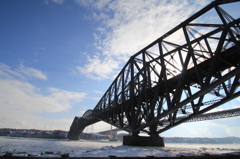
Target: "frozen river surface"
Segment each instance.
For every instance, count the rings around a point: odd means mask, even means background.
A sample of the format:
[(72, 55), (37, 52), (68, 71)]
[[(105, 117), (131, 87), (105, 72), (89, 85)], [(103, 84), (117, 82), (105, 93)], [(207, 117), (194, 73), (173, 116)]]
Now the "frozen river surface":
[(184, 156), (193, 155), (215, 154), (232, 153), (240, 153), (240, 144), (221, 144), (223, 145), (215, 144), (217, 145), (209, 144), (171, 144), (165, 143), (165, 147), (146, 147), (124, 146), (123, 147), (122, 142), (98, 141), (84, 141), (86, 140), (74, 141), (63, 140), (47, 139), (23, 138), (0, 137), (0, 155), (5, 153), (10, 152), (14, 154), (30, 154), (36, 156), (45, 155), (49, 154), (54, 155), (69, 154), (70, 157), (106, 157), (110, 155), (121, 157), (119, 156), (171, 156), (186, 155)]

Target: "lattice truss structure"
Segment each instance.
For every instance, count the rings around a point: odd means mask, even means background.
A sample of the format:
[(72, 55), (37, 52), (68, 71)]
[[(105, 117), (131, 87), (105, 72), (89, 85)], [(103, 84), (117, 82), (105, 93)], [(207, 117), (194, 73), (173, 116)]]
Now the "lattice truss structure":
[[(240, 19), (235, 19), (221, 8), (224, 4), (236, 2), (230, 0), (228, 1), (215, 1), (210, 4), (186, 20), (131, 57), (111, 85), (94, 109), (90, 114), (90, 116), (104, 121), (134, 134), (145, 132), (152, 136), (158, 136), (158, 134), (208, 111), (239, 96), (240, 92), (239, 86), (240, 82)], [(202, 23), (203, 19), (214, 14), (216, 19), (207, 23)]]
[[(235, 108), (231, 109), (225, 110), (210, 112), (212, 113), (206, 113), (201, 115), (195, 116), (195, 117), (188, 120), (185, 122), (193, 122), (209, 120), (218, 119), (233, 117), (240, 116), (240, 108)], [(166, 118), (166, 120), (162, 120), (160, 121), (164, 124), (169, 124), (170, 120), (169, 122)], [(186, 117), (187, 116), (182, 116), (175, 119), (176, 120), (180, 120)]]

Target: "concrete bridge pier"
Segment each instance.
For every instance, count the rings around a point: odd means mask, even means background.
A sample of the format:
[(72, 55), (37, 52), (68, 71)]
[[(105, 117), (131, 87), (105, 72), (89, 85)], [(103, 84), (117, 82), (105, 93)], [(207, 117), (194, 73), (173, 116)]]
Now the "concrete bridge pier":
[(165, 145), (164, 146), (164, 141), (162, 137), (161, 138), (158, 134), (156, 135), (152, 135), (152, 134), (149, 136), (138, 136), (138, 134), (131, 134), (128, 136), (123, 136), (123, 145), (134, 146), (153, 146), (164, 147)]
[(164, 147), (165, 145), (164, 146), (164, 141), (162, 137), (158, 137), (142, 136), (123, 136), (123, 145), (134, 146), (153, 146)]
[(149, 136), (138, 136), (139, 132), (134, 132), (129, 136), (124, 136), (123, 139), (123, 145), (136, 146), (152, 146), (165, 147), (164, 142), (162, 137), (160, 137), (156, 130), (157, 130), (157, 127), (158, 123), (155, 123), (150, 126), (151, 133), (150, 131)]
[(153, 146), (164, 147), (164, 141), (162, 137), (161, 138), (157, 132), (158, 121), (150, 126), (149, 126), (151, 133), (150, 131), (149, 136), (139, 136), (139, 132), (133, 132), (128, 136), (124, 136), (123, 139), (123, 145), (136, 146)]
[(117, 131), (112, 131), (111, 134), (109, 142), (110, 141), (117, 141)]

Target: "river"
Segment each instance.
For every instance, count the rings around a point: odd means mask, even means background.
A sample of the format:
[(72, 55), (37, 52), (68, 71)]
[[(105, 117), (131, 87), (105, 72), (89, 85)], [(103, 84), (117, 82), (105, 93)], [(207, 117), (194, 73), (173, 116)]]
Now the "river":
[(240, 152), (240, 144), (181, 144), (165, 143), (165, 147), (145, 147), (127, 146), (123, 146), (121, 141), (114, 142), (105, 140), (99, 141), (85, 141), (87, 140), (72, 141), (60, 139), (48, 139), (26, 138), (2, 137), (0, 137), (0, 155), (3, 155), (7, 152), (15, 153), (20, 154), (20, 153), (41, 155), (47, 152), (53, 154), (61, 154), (68, 153), (70, 157), (103, 157), (111, 155), (119, 156), (166, 156), (189, 155), (217, 154), (229, 153), (233, 153)]

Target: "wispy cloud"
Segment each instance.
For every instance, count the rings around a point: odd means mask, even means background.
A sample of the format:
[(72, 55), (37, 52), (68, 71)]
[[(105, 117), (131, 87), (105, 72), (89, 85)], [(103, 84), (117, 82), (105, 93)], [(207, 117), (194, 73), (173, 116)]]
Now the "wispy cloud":
[(113, 59), (110, 57), (106, 57), (106, 58), (102, 60), (100, 56), (95, 55), (92, 59), (89, 55), (87, 59), (87, 64), (83, 66), (76, 66), (76, 69), (81, 73), (88, 77), (95, 79), (99, 79), (110, 78), (115, 69), (119, 68), (118, 67), (118, 62)]
[[(93, 132), (97, 133), (103, 131), (110, 130), (111, 129), (111, 125), (101, 121), (97, 123), (96, 123), (85, 128), (83, 132), (88, 133), (93, 133)], [(112, 125), (112, 129), (115, 129), (114, 125), (113, 127)]]
[(40, 116), (33, 113), (30, 113), (18, 110), (2, 109), (0, 115), (1, 113), (0, 120), (0, 127), (2, 128), (6, 127), (11, 128), (23, 129), (21, 128), (28, 129), (32, 129), (51, 130), (69, 130), (69, 126), (71, 125), (72, 119), (60, 118), (62, 119), (53, 119)]
[(0, 63), (0, 78), (3, 79), (12, 79), (14, 78), (25, 79), (25, 78), (22, 74), (17, 71), (13, 70), (7, 65), (3, 63)]
[(94, 9), (100, 10), (104, 9), (106, 5), (111, 1), (109, 0), (74, 0), (75, 3), (83, 7), (86, 7)]
[[(45, 79), (45, 76), (44, 76), (33, 68), (27, 68), (23, 65), (18, 69), (12, 69), (8, 66), (4, 64), (0, 64), (0, 118), (0, 127), (6, 127), (20, 125), (26, 128), (31, 126), (36, 127), (32, 121), (37, 121), (34, 119), (41, 119), (40, 113), (56, 113), (69, 111), (74, 103), (80, 102), (85, 99), (87, 94), (83, 92), (81, 93), (77, 92), (73, 92), (51, 87), (47, 88), (39, 88), (29, 82), (24, 76), (28, 75), (31, 77), (36, 77), (41, 79)], [(40, 128), (45, 128), (42, 124)]]
[(65, 123), (69, 125), (71, 125), (71, 124), (73, 120), (71, 119), (62, 118), (60, 119), (54, 119), (53, 122), (58, 123)]
[[(75, 67), (82, 73), (84, 73), (82, 68), (91, 68), (86, 71), (85, 75), (91, 78), (99, 79), (108, 78), (116, 72), (113, 72), (120, 68), (120, 64), (125, 62), (133, 55), (147, 45), (168, 31), (194, 13), (208, 3), (210, 2), (206, 0), (199, 2), (196, 1), (192, 2), (186, 0), (182, 1), (163, 1), (155, 0), (151, 1), (137, 0), (129, 1), (125, 0), (119, 1), (90, 1), (74, 0), (83, 7), (89, 7), (92, 11), (92, 15), (95, 20), (101, 20), (101, 23), (94, 34), (95, 40), (95, 47), (100, 51), (100, 56), (88, 57), (88, 63), (80, 67)], [(110, 63), (106, 64), (109, 59), (111, 59)], [(109, 69), (105, 69), (106, 67), (110, 67)], [(101, 69), (101, 73), (97, 72)], [(96, 63), (100, 64), (102, 65), (96, 65)], [(94, 67), (99, 67), (95, 69)]]
[(53, 2), (54, 3), (62, 5), (61, 4), (65, 1), (63, 0), (44, 0), (44, 3), (47, 5), (49, 5), (49, 1)]
[(102, 94), (106, 92), (98, 91), (93, 91), (98, 94)]
[(32, 77), (43, 80), (47, 80), (47, 76), (40, 71), (40, 70), (33, 68), (24, 66), (22, 63), (19, 68), (18, 67), (17, 71), (27, 76), (28, 77)]
[(16, 69), (12, 69), (7, 65), (3, 63), (0, 63), (0, 78), (14, 79), (15, 78), (23, 80), (26, 80), (28, 78), (36, 78), (42, 80), (47, 80), (47, 76), (41, 71), (37, 69), (29, 67), (27, 67), (22, 64)]
[(63, 0), (53, 0), (51, 1), (58, 4), (61, 4), (65, 1)]
[(43, 95), (40, 93), (40, 89), (29, 83), (17, 80), (12, 79), (0, 79), (0, 104), (2, 108), (9, 109), (16, 109), (21, 110), (27, 112), (42, 112), (46, 113), (51, 112), (59, 112), (66, 111), (70, 109), (73, 102), (79, 102), (86, 97), (86, 93), (71, 92), (62, 90), (55, 88), (49, 88), (49, 94), (47, 95)]

